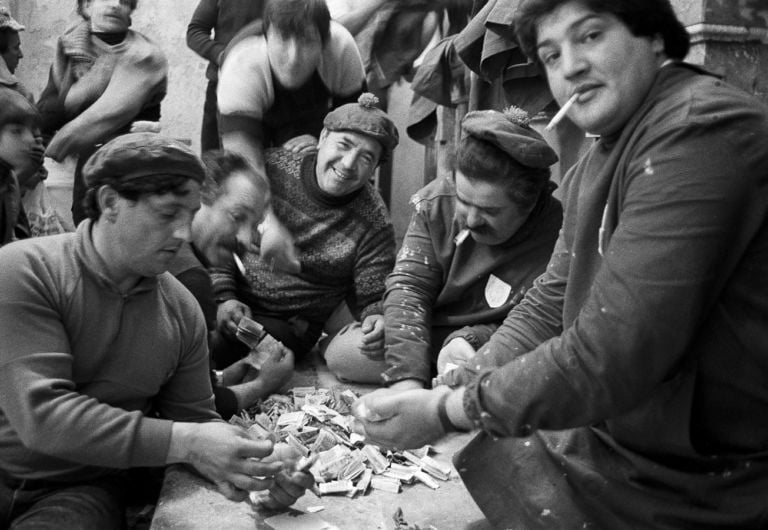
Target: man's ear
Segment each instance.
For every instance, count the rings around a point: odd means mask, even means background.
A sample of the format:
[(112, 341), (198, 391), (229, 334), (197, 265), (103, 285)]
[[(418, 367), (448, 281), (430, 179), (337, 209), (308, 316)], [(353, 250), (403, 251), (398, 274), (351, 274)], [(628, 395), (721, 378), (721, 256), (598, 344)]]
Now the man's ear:
[(111, 221), (115, 220), (119, 210), (120, 201), (119, 200), (119, 195), (115, 189), (108, 185), (101, 185), (97, 191), (97, 202), (102, 215)]

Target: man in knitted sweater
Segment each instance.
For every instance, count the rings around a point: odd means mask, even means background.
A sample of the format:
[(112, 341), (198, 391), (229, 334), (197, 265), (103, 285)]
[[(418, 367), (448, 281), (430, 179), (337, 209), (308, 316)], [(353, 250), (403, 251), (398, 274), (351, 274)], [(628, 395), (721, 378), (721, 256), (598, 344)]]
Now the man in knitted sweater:
[[(257, 252), (247, 254), (244, 260), (244, 274), (238, 274), (233, 267), (213, 275), (215, 293), (220, 303), (218, 314), (219, 328), (233, 345), (226, 354), (217, 349), (219, 368), (235, 361), (246, 352), (231, 339), (241, 317), (248, 316), (260, 322), (270, 334), (300, 356), (307, 353), (316, 343), (330, 315), (345, 301), (355, 319), (361, 321), (341, 330), (347, 339), (342, 343), (374, 350), (383, 348), (383, 322), (381, 301), (386, 276), (393, 268), (395, 257), (394, 233), (385, 205), (370, 182), (377, 166), (391, 154), (399, 139), (396, 127), (386, 114), (375, 107), (376, 98), (365, 93), (358, 103), (350, 103), (331, 112), (325, 117), (317, 154), (301, 156), (284, 149), (271, 149), (266, 152), (266, 167), (272, 190), (272, 208), (277, 218), (294, 236), (299, 255), (300, 269), (297, 273), (289, 273), (275, 268), (271, 260), (262, 258)], [(337, 329), (326, 329), (332, 337)]]

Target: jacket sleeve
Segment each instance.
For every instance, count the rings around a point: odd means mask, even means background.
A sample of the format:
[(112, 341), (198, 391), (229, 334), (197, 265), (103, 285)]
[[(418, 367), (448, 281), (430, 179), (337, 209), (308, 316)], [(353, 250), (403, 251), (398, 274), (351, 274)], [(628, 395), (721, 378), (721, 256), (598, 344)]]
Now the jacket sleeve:
[(187, 46), (196, 53), (210, 62), (217, 65), (219, 56), (224, 50), (226, 46), (215, 41), (212, 34), (217, 23), (218, 17), (217, 0), (200, 0), (187, 28), (186, 38)]
[(64, 67), (62, 66), (65, 61), (61, 43), (58, 43), (54, 62), (49, 71), (49, 76), (47, 84), (42, 93), (37, 103), (37, 107), (41, 115), (42, 121), (41, 128), (46, 144), (47, 144), (59, 128), (65, 124), (67, 120), (66, 112), (64, 107), (60, 84), (64, 75)]
[(385, 356), (387, 367), (383, 379), (390, 384), (406, 379), (417, 379), (426, 384), (431, 380), (431, 333), (432, 309), (442, 284), (443, 272), (436, 256), (424, 210), (417, 207), (413, 214), (393, 271), (387, 278), (387, 288), (384, 301), (385, 329)]
[[(741, 136), (724, 134), (722, 128), (708, 117), (667, 124), (645, 134), (627, 155), (622, 177), (621, 204), (616, 226), (604, 250), (602, 262), (590, 283), (590, 288), (572, 324), (559, 335), (532, 347), (543, 335), (527, 333), (557, 311), (544, 311), (551, 302), (541, 298), (545, 288), (554, 281), (559, 291), (564, 282), (571, 250), (560, 237), (552, 263), (523, 304), (514, 309), (482, 354), (508, 361), (499, 368), (482, 370), (467, 388), (465, 409), (470, 417), (489, 431), (502, 435), (528, 435), (531, 429), (559, 429), (594, 424), (628, 412), (653, 395), (654, 391), (677, 372), (703, 321), (745, 250), (744, 234), (751, 238), (759, 222), (744, 213), (759, 211), (755, 203), (763, 198), (744, 158), (723, 157), (722, 152), (743, 152), (746, 148), (733, 140)], [(742, 127), (743, 117), (731, 121), (731, 126)]]

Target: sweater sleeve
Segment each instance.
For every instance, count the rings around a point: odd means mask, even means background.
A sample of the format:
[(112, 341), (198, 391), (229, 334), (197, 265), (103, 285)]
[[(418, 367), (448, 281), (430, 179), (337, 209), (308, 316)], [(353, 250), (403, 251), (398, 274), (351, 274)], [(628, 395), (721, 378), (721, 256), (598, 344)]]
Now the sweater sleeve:
[(226, 45), (216, 42), (212, 35), (218, 19), (218, 15), (217, 0), (200, 0), (187, 28), (186, 38), (187, 46), (196, 53), (210, 62), (217, 65), (219, 56), (224, 50)]
[[(541, 297), (545, 287), (554, 281), (557, 286), (565, 284), (566, 264), (572, 251), (560, 237), (552, 263), (523, 304), (514, 309), (483, 352), (494, 357), (502, 350), (508, 362), (499, 368), (485, 370), (468, 386), (465, 407), (468, 415), (493, 433), (516, 436), (525, 435), (532, 429), (560, 429), (597, 423), (627, 412), (649, 398), (661, 383), (675, 374), (706, 315), (743, 252), (744, 241), (733, 235), (751, 233), (743, 223), (756, 223), (745, 212), (760, 210), (753, 204), (761, 199), (747, 158), (724, 157), (722, 153), (750, 150), (731, 141), (745, 136), (723, 134), (723, 123), (716, 124), (707, 116), (701, 119), (690, 118), (647, 132), (627, 156), (622, 171), (624, 181), (617, 224), (604, 251), (602, 262), (572, 324), (559, 335), (531, 348), (540, 335), (527, 339), (525, 331), (542, 321), (541, 308), (551, 303)], [(738, 111), (730, 113), (730, 128), (749, 127)]]
[(335, 21), (331, 21), (330, 32), (330, 40), (324, 49), (318, 69), (321, 78), (333, 95), (336, 102), (342, 101), (362, 92), (365, 80), (365, 71), (358, 47), (353, 37), (342, 25)]
[[(381, 302), (384, 292), (385, 279), (392, 269), (395, 261), (395, 249), (394, 230), (387, 217), (386, 223), (372, 227), (368, 237), (363, 242), (358, 250), (354, 273), (354, 304), (350, 306), (355, 308), (361, 320), (370, 315), (383, 313)], [(385, 208), (382, 202), (378, 202), (383, 213)]]
[(412, 215), (411, 222), (407, 230), (393, 272), (387, 277), (384, 304), (385, 326), (385, 356), (387, 367), (383, 379), (390, 384), (406, 379), (417, 379), (425, 383), (430, 382), (431, 372), (430, 345), (432, 309), (442, 284), (443, 272), (436, 257), (428, 224), (422, 209), (417, 208)]

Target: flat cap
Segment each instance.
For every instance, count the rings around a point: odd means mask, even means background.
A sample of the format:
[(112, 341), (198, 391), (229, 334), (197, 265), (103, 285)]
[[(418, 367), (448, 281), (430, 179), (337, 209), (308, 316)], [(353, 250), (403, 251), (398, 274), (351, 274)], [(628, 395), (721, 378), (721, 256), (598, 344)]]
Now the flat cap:
[(155, 133), (143, 132), (118, 136), (101, 147), (90, 157), (83, 168), (84, 181), (88, 187), (95, 185), (105, 176), (116, 177), (127, 180), (154, 175), (172, 175), (183, 176), (201, 183), (205, 176), (205, 169), (200, 159), (188, 146), (181, 142)]
[(26, 28), (12, 17), (8, 8), (4, 6), (0, 5), (0, 29), (9, 29), (17, 32), (22, 31)]
[(364, 93), (359, 98), (357, 103), (349, 103), (339, 107), (327, 114), (324, 120), (324, 127), (329, 130), (334, 131), (346, 130), (363, 134), (374, 138), (380, 142), (383, 147), (382, 159), (386, 159), (399, 142), (399, 133), (394, 123), (385, 112), (376, 107), (379, 98), (370, 93)]
[(524, 111), (515, 107), (511, 107), (502, 112), (491, 110), (473, 111), (466, 114), (461, 124), (463, 133), (487, 142), (499, 148), (518, 163), (531, 168), (540, 169), (548, 168), (558, 161), (558, 156), (541, 135), (530, 127), (530, 120)]

